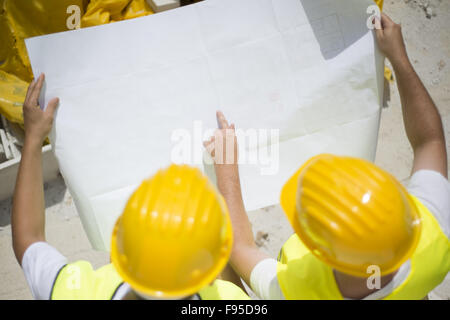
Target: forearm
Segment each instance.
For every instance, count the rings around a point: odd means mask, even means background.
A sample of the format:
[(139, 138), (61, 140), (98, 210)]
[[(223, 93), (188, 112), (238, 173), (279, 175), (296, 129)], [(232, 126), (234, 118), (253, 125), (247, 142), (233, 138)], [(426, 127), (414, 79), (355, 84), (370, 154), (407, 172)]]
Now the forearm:
[(218, 178), (218, 186), (220, 191), (224, 197), (228, 207), (233, 228), (234, 242), (230, 260), (230, 264), (239, 276), (250, 286), (250, 276), (253, 269), (260, 261), (268, 257), (265, 253), (259, 250), (255, 243), (251, 224), (246, 213), (243, 201), (238, 170), (231, 165), (226, 165), (226, 172), (219, 175), (222, 178)]
[(41, 143), (38, 139), (26, 139), (23, 149), (13, 198), (12, 215), (12, 226), (13, 246), (17, 260), (21, 263), (23, 255), (27, 247), (35, 241), (45, 241), (45, 213), (43, 183)]
[(441, 143), (445, 146), (445, 141), (441, 118), (437, 109), (434, 103), (420, 79), (416, 73), (408, 58), (406, 57), (392, 63), (395, 71), (402, 105), (403, 117), (406, 133), (413, 149), (415, 151), (426, 143)]
[[(255, 243), (251, 224), (247, 216), (243, 202), (239, 174), (237, 151), (238, 150), (234, 124), (229, 125), (225, 117), (219, 110), (216, 114), (219, 130), (208, 140), (203, 143), (214, 159), (218, 188), (225, 200), (228, 207), (233, 230), (233, 236), (234, 240), (230, 260), (230, 264), (236, 273), (250, 286), (250, 275), (256, 264), (269, 256), (259, 250)], [(228, 161), (230, 155), (234, 158), (232, 162)]]
[(231, 221), (233, 226), (234, 236), (234, 241), (235, 245), (255, 245), (252, 229), (247, 215), (245, 209), (242, 197), (242, 195), (239, 174), (237, 166), (231, 165), (222, 165), (222, 168), (215, 171), (222, 170), (221, 174), (218, 175), (218, 179), (217, 181), (219, 190), (224, 197), (228, 207)]

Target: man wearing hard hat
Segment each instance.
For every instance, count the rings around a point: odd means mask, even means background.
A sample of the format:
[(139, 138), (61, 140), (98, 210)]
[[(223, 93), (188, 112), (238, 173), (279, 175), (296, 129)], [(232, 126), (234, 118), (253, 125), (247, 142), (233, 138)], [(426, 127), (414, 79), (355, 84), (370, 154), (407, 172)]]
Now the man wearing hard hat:
[[(228, 205), (233, 226), (235, 241), (230, 262), (236, 272), (240, 275), (259, 297), (267, 299), (421, 299), (443, 281), (450, 269), (450, 185), (447, 179), (447, 160), (445, 139), (441, 119), (437, 109), (409, 61), (404, 44), (400, 27), (384, 14), (376, 22), (376, 37), (380, 49), (392, 63), (396, 74), (401, 98), (406, 132), (414, 152), (414, 163), (408, 188), (403, 187), (393, 176), (369, 162), (361, 159), (327, 154), (318, 155), (306, 162), (286, 183), (281, 192), (281, 205), (295, 232), (284, 245), (279, 254), (278, 261), (269, 257), (260, 251), (255, 244), (251, 228), (243, 205), (237, 164), (216, 165), (218, 186)], [(229, 126), (223, 115), (219, 113), (220, 130), (225, 132), (220, 137), (234, 135), (234, 125)], [(210, 150), (215, 150), (217, 138), (213, 138), (204, 145)], [(231, 149), (228, 145), (219, 153), (227, 153)], [(235, 140), (226, 138), (222, 145)]]
[(44, 112), (38, 106), (38, 98), (44, 79), (42, 74), (37, 81), (31, 83), (24, 105), (25, 141), (13, 202), (12, 223), (13, 248), (18, 261), (21, 265), (34, 297), (38, 299), (187, 299), (249, 299), (247, 295), (233, 283), (216, 279), (227, 264), (232, 247), (233, 237), (227, 206), (219, 192), (198, 169), (187, 166), (172, 165), (144, 181), (130, 198), (122, 214), (116, 222), (111, 241), (111, 263), (95, 271), (87, 260), (69, 263), (65, 257), (45, 241), (45, 223), (41, 157), (41, 146), (51, 127), (53, 115), (58, 105), (58, 99), (51, 100)]

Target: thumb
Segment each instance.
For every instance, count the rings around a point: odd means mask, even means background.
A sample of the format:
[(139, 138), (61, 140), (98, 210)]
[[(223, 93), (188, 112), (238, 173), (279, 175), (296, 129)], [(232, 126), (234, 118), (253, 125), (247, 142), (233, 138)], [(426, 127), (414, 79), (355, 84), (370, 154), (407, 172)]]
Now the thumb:
[(381, 18), (377, 16), (375, 17), (374, 18), (374, 26), (376, 30), (383, 30), (381, 20)]
[(380, 37), (384, 35), (384, 30), (383, 30), (381, 21), (379, 17), (375, 17), (374, 20), (374, 25), (377, 38), (378, 37)]
[(54, 114), (57, 108), (58, 108), (59, 102), (59, 98), (52, 98), (47, 105), (45, 112), (51, 115), (52, 116), (54, 116)]

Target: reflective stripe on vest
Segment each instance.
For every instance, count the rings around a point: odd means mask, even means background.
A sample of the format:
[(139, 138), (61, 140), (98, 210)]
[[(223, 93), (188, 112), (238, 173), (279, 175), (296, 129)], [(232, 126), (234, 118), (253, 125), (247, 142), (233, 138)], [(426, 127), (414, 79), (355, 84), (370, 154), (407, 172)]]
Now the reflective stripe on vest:
[[(51, 300), (111, 300), (123, 281), (118, 274), (112, 264), (105, 265), (97, 270), (93, 270), (92, 265), (86, 261), (80, 261), (66, 265), (61, 269), (54, 283), (51, 296)], [(229, 281), (216, 280), (213, 284), (204, 288), (198, 293), (203, 300), (247, 300), (251, 298), (238, 287)]]
[[(417, 247), (411, 258), (411, 269), (405, 281), (383, 299), (422, 299), (433, 289), (443, 281), (450, 269), (450, 242), (431, 212), (417, 199), (413, 196), (414, 201), (420, 212), (422, 227), (420, 239)], [(314, 256), (295, 233), (284, 245), (280, 253), (277, 266), (277, 277), (282, 291), (286, 299), (343, 299), (335, 280), (332, 268)]]

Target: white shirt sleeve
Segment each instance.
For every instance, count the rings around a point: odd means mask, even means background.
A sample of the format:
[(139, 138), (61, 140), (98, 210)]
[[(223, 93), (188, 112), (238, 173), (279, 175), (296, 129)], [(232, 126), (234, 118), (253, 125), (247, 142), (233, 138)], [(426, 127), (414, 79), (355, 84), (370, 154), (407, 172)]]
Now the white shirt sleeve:
[(419, 199), (430, 211), (434, 216), (440, 225), (444, 233), (450, 238), (450, 184), (448, 180), (438, 172), (430, 170), (419, 170), (413, 174), (407, 187), (408, 191)]
[(260, 298), (266, 300), (284, 300), (285, 298), (281, 290), (277, 277), (277, 260), (269, 258), (263, 260), (256, 265), (253, 269), (251, 273), (250, 280), (250, 284), (251, 288), (256, 295)]
[(54, 248), (45, 242), (36, 242), (29, 246), (25, 252), (22, 261), (22, 268), (24, 272), (26, 280), (30, 288), (34, 298), (40, 300), (49, 300), (51, 294), (53, 285), (59, 272), (67, 263), (67, 258)]

